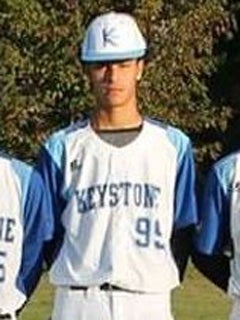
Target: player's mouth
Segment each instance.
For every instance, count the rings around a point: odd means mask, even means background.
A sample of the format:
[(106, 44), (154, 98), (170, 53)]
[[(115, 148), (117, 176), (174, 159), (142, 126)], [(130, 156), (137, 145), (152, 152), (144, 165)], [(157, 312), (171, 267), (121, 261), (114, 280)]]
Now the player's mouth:
[(112, 87), (106, 86), (108, 87), (104, 87), (104, 90), (106, 94), (117, 94), (122, 92), (123, 90), (122, 88), (116, 87)]

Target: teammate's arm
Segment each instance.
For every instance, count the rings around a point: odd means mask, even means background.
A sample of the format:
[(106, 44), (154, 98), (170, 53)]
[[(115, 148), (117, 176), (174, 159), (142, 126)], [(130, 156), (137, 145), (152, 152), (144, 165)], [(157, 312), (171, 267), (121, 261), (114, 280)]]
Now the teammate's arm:
[(229, 215), (230, 209), (230, 203), (228, 195), (222, 186), (214, 169), (214, 167), (208, 175), (206, 185), (204, 189), (203, 194), (200, 198), (201, 199), (199, 207), (200, 217), (200, 224), (197, 230), (196, 237), (194, 243), (194, 249), (192, 253), (192, 259), (194, 264), (200, 272), (212, 282), (224, 291), (227, 291), (230, 274), (230, 261), (234, 253), (230, 233), (230, 219)]
[(48, 269), (51, 266), (61, 246), (63, 238), (64, 232), (63, 227), (61, 223), (61, 215), (63, 211), (66, 204), (66, 200), (62, 196), (61, 194), (63, 182), (63, 170), (62, 168), (64, 164), (64, 152), (62, 144), (58, 141), (55, 143), (54, 139), (49, 139), (49, 141), (43, 146), (39, 155), (37, 164), (37, 168), (41, 175), (44, 181), (45, 186), (50, 196), (50, 199), (53, 210), (54, 224), (54, 232), (52, 240), (47, 243), (44, 248), (44, 259)]
[(194, 226), (193, 224), (185, 228), (175, 229), (174, 229), (172, 234), (171, 241), (171, 247), (174, 258), (179, 271), (179, 277), (181, 282), (183, 281), (187, 265), (188, 259), (192, 250), (192, 241), (195, 228), (195, 224)]
[(19, 274), (17, 280), (17, 287), (29, 298), (33, 292), (39, 280), (43, 270), (43, 249), (45, 241), (51, 239), (53, 231), (53, 225), (51, 205), (49, 198), (43, 184), (41, 177), (37, 171), (33, 170), (24, 199), (23, 208), (23, 240), (22, 259)]

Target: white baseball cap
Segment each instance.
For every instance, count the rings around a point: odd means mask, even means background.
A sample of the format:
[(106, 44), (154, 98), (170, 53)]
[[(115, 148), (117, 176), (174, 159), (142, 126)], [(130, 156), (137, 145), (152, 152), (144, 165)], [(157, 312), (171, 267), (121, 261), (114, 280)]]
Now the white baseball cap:
[(103, 14), (94, 19), (90, 24), (87, 30), (83, 41), (81, 53), (81, 60), (84, 62), (105, 61), (131, 59), (139, 58), (144, 56), (147, 48), (146, 42), (133, 17), (126, 13), (108, 12), (110, 13)]

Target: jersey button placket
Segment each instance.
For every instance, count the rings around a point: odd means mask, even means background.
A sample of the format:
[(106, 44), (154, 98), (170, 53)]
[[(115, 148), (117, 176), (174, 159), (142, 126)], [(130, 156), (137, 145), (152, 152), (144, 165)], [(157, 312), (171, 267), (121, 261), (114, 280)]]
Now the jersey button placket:
[(124, 208), (122, 203), (123, 199), (123, 190), (121, 189), (121, 185), (125, 180), (125, 173), (124, 175), (125, 169), (124, 162), (125, 153), (123, 157), (122, 150), (115, 150), (112, 155), (112, 163), (111, 182), (116, 184), (117, 195), (116, 199), (116, 205), (112, 207), (112, 226), (111, 224), (112, 232), (112, 245), (113, 249), (112, 253), (113, 255), (112, 259), (113, 277), (113, 282), (115, 279), (119, 279), (120, 272), (119, 267), (121, 266), (121, 262), (122, 244), (121, 237), (122, 239), (123, 234), (121, 234), (122, 215), (124, 214)]

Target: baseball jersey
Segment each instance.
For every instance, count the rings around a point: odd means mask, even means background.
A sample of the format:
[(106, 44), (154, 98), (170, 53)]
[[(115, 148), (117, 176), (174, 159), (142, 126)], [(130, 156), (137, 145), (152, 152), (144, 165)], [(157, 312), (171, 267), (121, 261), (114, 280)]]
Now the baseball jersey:
[(61, 221), (64, 232), (64, 237), (51, 269), (50, 278), (52, 283), (59, 286), (69, 286), (73, 285), (92, 286), (108, 282), (129, 290), (148, 292), (164, 292), (179, 284), (178, 272), (170, 248), (170, 239), (173, 227), (182, 228), (197, 222), (194, 187), (195, 174), (191, 144), (188, 137), (179, 130), (148, 118), (144, 119), (142, 129), (133, 141), (121, 147), (114, 146), (101, 139), (92, 128), (87, 118), (52, 135), (46, 143), (40, 158), (40, 169), (52, 196), (56, 225)]
[(240, 209), (240, 153), (238, 152), (227, 156), (215, 163), (211, 169), (208, 175), (200, 205), (200, 213), (201, 221), (195, 243), (197, 251), (207, 255), (222, 254), (227, 246), (233, 241), (234, 253), (230, 263), (231, 275), (229, 281), (228, 290), (230, 294), (240, 295)]
[(0, 207), (0, 314), (8, 313), (12, 314), (22, 306), (35, 286), (39, 273), (41, 267), (43, 242), (51, 237), (53, 230), (53, 222), (51, 212), (51, 205), (45, 191), (41, 177), (38, 172), (22, 162), (0, 154), (0, 192), (1, 196)]

